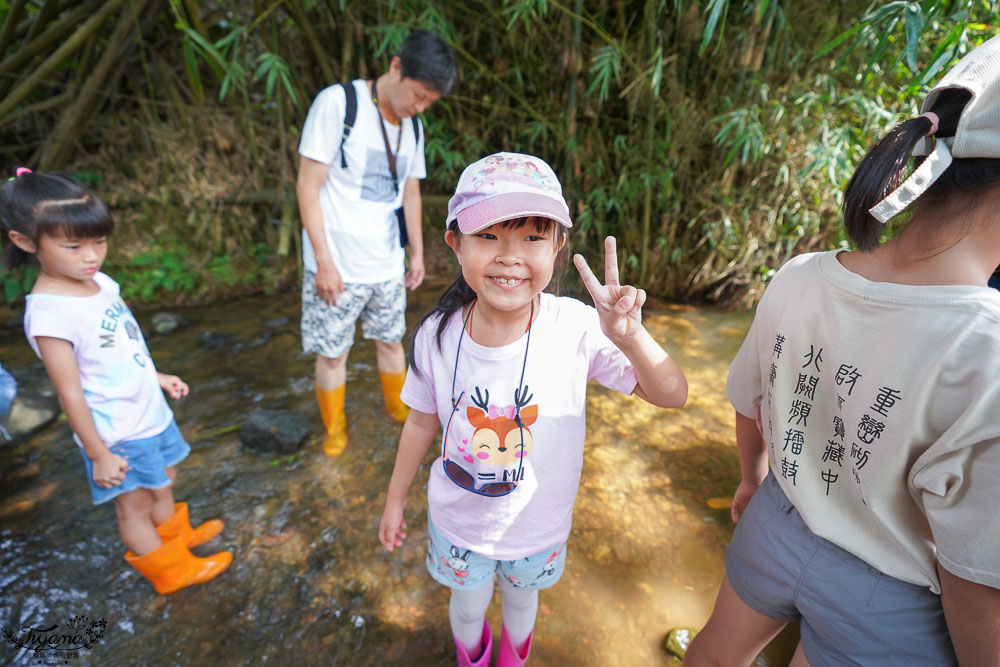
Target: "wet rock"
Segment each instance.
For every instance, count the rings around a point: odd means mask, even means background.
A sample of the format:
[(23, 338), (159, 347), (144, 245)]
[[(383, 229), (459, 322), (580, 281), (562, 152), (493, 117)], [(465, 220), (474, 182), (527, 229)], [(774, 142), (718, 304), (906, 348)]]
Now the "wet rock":
[(271, 318), (263, 321), (264, 328), (271, 329), (276, 329), (284, 326), (290, 323), (290, 317), (280, 316), (279, 317)]
[[(2, 425), (6, 428), (12, 442), (19, 442), (27, 439), (50, 424), (58, 417), (60, 410), (57, 397), (52, 396), (32, 395), (21, 392), (14, 400), (7, 418)], [(0, 432), (0, 441), (6, 440), (2, 432)]]
[(271, 337), (269, 333), (265, 332), (261, 332), (254, 340), (250, 342), (249, 346), (252, 348), (257, 348), (261, 347), (265, 345), (270, 341)]
[(172, 332), (182, 325), (183, 321), (182, 317), (174, 313), (166, 312), (160, 312), (153, 314), (151, 319), (152, 327), (155, 333), (162, 335), (168, 334)]
[(299, 414), (284, 411), (266, 410), (257, 410), (249, 415), (240, 430), (240, 439), (244, 446), (263, 453), (291, 454), (299, 451), (309, 440), (312, 430), (308, 421)]
[(216, 332), (209, 330), (202, 330), (198, 335), (199, 342), (212, 349), (220, 349), (227, 346), (231, 338), (230, 334)]
[(664, 641), (663, 647), (666, 652), (679, 658), (683, 659), (687, 649), (691, 641), (697, 633), (697, 630), (690, 628), (674, 628), (669, 631)]

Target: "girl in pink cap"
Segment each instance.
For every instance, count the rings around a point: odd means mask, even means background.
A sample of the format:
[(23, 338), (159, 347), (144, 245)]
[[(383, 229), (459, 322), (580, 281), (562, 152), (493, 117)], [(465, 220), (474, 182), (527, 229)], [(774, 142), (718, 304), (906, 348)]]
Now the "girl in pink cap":
[(434, 579), (451, 589), (449, 615), (460, 667), (489, 665), (493, 637), (485, 616), (497, 580), (502, 596), (502, 627), (498, 666), (523, 665), (530, 651), (540, 589), (551, 586), (561, 577), (582, 464), (587, 384), (592, 378), (607, 387), (663, 407), (680, 407), (686, 401), (687, 385), (683, 372), (641, 325), (642, 289), (619, 284), (614, 237), (605, 241), (605, 285), (599, 282), (580, 255), (573, 258), (596, 307), (546, 293), (572, 221), (557, 178), (545, 161), (529, 155), (498, 152), (465, 168), (450, 204), (445, 238), (461, 266), (461, 274), (440, 298), (436, 308), (418, 323), (410, 347), (411, 368), (400, 396), (411, 409), (403, 430), (379, 532), (380, 541), (390, 551), (404, 543), (406, 526), (403, 516), (407, 492), (440, 426), (444, 427), (440, 456), (432, 465), (428, 487), (428, 570)]
[[(688, 649), (685, 665), (745, 665), (790, 621), (800, 622), (801, 640), (792, 665), (999, 665), (1000, 653), (1000, 517), (997, 487), (1000, 455), (1000, 294), (986, 285), (1000, 260), (1000, 36), (968, 53), (927, 97), (922, 115), (901, 123), (876, 144), (860, 163), (844, 195), (844, 223), (858, 250), (807, 254), (790, 260), (771, 281), (729, 374), (728, 393), (735, 410), (742, 478), (733, 500), (733, 520), (739, 522), (726, 556), (726, 574), (712, 616)], [(911, 219), (897, 236), (881, 243), (885, 222), (912, 205)], [(909, 154), (918, 156), (916, 169), (906, 178)]]

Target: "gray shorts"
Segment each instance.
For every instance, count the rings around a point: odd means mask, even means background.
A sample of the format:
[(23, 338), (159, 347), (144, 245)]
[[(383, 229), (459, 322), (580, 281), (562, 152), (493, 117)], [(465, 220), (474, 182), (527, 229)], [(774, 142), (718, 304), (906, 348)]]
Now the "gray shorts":
[(361, 318), (363, 338), (389, 343), (399, 343), (405, 334), (406, 291), (403, 277), (379, 283), (365, 284), (345, 284), (344, 291), (337, 297), (337, 306), (331, 306), (320, 299), (316, 293), (314, 272), (305, 269), (302, 284), (302, 307), (301, 330), (303, 350), (307, 353), (315, 353), (328, 358), (336, 358), (348, 351), (354, 342), (356, 321)]
[(728, 580), (741, 599), (754, 610), (769, 617), (800, 622), (802, 648), (811, 667), (853, 665), (944, 666), (957, 664), (945, 623), (940, 597), (926, 587), (905, 582), (882, 573), (833, 543), (812, 533), (773, 477), (769, 474), (739, 521), (725, 558)]

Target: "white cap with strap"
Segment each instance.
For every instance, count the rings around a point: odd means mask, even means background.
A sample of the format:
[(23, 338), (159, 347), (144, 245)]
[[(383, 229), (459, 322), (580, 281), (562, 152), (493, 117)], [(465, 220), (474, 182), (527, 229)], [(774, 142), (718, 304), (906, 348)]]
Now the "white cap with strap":
[(942, 91), (957, 88), (969, 91), (971, 98), (961, 113), (954, 136), (933, 138), (936, 117), (932, 119), (932, 132), (917, 142), (912, 155), (929, 157), (901, 184), (868, 211), (883, 224), (908, 207), (934, 183), (951, 164), (953, 158), (985, 158), (1000, 159), (1000, 36), (995, 36), (963, 57), (932, 90), (925, 100), (922, 109), (924, 115), (930, 117), (929, 111)]

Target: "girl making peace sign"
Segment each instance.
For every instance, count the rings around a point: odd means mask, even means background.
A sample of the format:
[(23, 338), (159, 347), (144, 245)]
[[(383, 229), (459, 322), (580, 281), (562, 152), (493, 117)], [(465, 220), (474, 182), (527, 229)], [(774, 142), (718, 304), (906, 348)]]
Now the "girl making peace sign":
[(503, 598), (503, 625), (498, 665), (522, 665), (529, 654), (540, 590), (556, 583), (562, 572), (583, 459), (587, 382), (593, 379), (607, 387), (663, 407), (681, 407), (687, 398), (685, 374), (641, 325), (644, 290), (619, 284), (615, 238), (605, 239), (605, 285), (601, 284), (579, 254), (573, 259), (597, 308), (546, 292), (572, 220), (559, 183), (549, 164), (531, 155), (497, 153), (466, 167), (450, 202), (445, 239), (461, 266), (461, 274), (442, 294), (435, 309), (419, 322), (411, 345), (411, 365), (401, 397), (411, 409), (403, 430), (379, 533), (380, 542), (390, 551), (402, 545), (406, 536), (403, 512), (409, 487), (440, 425), (444, 428), (441, 453), (430, 472), (427, 565), (432, 577), (452, 590), (449, 614), (460, 666), (489, 664), (493, 636), (485, 619), (496, 576)]

